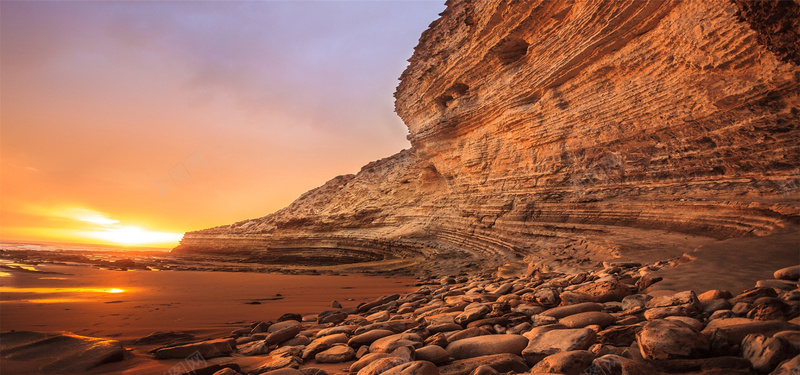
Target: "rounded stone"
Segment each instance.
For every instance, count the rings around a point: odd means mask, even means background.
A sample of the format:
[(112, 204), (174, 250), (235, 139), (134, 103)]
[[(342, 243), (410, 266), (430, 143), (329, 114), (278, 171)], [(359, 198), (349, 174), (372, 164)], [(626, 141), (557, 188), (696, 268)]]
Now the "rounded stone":
[(422, 360), (418, 360), (416, 361), (408, 362), (391, 368), (380, 375), (440, 375), (439, 371), (436, 365), (430, 362)]
[(800, 265), (796, 265), (794, 266), (786, 267), (775, 271), (773, 275), (775, 279), (780, 279), (796, 281), (800, 278)]
[(392, 368), (401, 365), (407, 362), (401, 358), (393, 357), (387, 357), (385, 358), (378, 359), (370, 363), (358, 371), (357, 375), (379, 375)]
[(584, 372), (592, 363), (594, 359), (594, 355), (588, 351), (584, 350), (576, 350), (551, 355), (546, 357), (539, 362), (531, 369), (531, 373), (556, 373), (568, 375), (578, 375)]
[(607, 327), (614, 323), (615, 319), (612, 315), (604, 312), (596, 311), (589, 311), (576, 314), (565, 317), (560, 320), (560, 323), (569, 328), (582, 328), (591, 325), (597, 325), (603, 328)]
[(324, 363), (337, 363), (346, 362), (351, 360), (355, 358), (355, 353), (354, 349), (349, 346), (345, 345), (336, 345), (336, 346), (316, 354), (315, 359), (317, 362)]
[(680, 322), (664, 320), (653, 320), (646, 323), (641, 330), (636, 335), (642, 357), (648, 360), (661, 360), (683, 358), (695, 358), (705, 354), (710, 348), (710, 343), (708, 338), (690, 326)]
[(479, 336), (455, 341), (449, 344), (446, 349), (450, 356), (456, 359), (462, 359), (488, 355), (506, 353), (520, 355), (522, 351), (528, 344), (528, 339), (519, 335), (509, 335), (503, 334), (501, 335), (491, 335)]
[(349, 368), (349, 373), (356, 373), (368, 365), (377, 360), (390, 357), (390, 354), (386, 353), (368, 353), (363, 355), (360, 359), (352, 364)]
[(547, 310), (541, 313), (541, 315), (549, 316), (554, 318), (559, 319), (575, 314), (588, 312), (595, 311), (600, 311), (604, 308), (603, 304), (592, 302), (585, 302), (571, 305), (555, 307)]
[(416, 359), (428, 361), (438, 365), (446, 362), (450, 360), (450, 355), (448, 351), (441, 347), (437, 345), (430, 345), (420, 348), (415, 351)]
[(626, 296), (632, 294), (631, 289), (626, 285), (617, 281), (604, 281), (602, 282), (597, 282), (583, 285), (575, 289), (574, 292), (585, 294), (589, 296), (593, 302), (600, 302), (621, 301)]
[(370, 345), (375, 341), (382, 338), (394, 335), (393, 331), (381, 329), (377, 329), (375, 330), (369, 331), (353, 337), (348, 341), (349, 345), (354, 347), (364, 345)]

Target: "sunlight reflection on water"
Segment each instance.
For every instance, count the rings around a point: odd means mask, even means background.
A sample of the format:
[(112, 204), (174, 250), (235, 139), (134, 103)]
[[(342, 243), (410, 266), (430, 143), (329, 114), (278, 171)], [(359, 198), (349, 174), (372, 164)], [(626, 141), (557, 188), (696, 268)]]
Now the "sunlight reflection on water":
[(0, 293), (35, 293), (39, 294), (46, 293), (114, 293), (124, 293), (126, 290), (118, 288), (63, 288), (59, 287), (55, 288), (26, 288), (8, 287), (2, 286), (0, 289)]

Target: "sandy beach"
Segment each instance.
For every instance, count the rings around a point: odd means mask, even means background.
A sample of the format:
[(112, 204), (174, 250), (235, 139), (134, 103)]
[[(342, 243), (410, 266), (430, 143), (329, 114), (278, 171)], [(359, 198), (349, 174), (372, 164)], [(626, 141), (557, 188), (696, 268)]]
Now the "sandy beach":
[[(84, 266), (73, 266), (13, 263), (37, 272), (6, 270), (0, 278), (0, 330), (59, 332), (66, 331), (85, 336), (112, 338), (127, 343), (156, 331), (179, 331), (192, 334), (199, 338), (226, 336), (233, 330), (252, 322), (275, 321), (283, 314), (289, 312), (306, 315), (328, 310), (334, 300), (348, 308), (384, 295), (410, 292), (416, 279), (404, 277), (305, 275), (294, 275), (236, 272), (188, 271), (117, 271)], [(98, 368), (96, 373), (140, 373), (165, 372), (172, 366), (171, 361), (154, 362), (134, 347), (131, 360)], [(37, 373), (35, 363), (2, 360), (3, 373)]]
[(407, 292), (416, 281), (410, 278), (351, 276), (317, 276), (194, 271), (114, 271), (76, 266), (38, 266), (37, 269), (55, 274), (17, 273), (2, 278), (2, 319), (0, 323), (1, 330), (68, 331), (83, 335), (116, 338), (122, 340), (141, 337), (155, 331), (164, 330), (188, 331), (199, 334), (226, 332), (247, 322), (275, 320), (287, 311), (304, 315), (326, 310), (335, 299), (348, 308), (383, 295)]

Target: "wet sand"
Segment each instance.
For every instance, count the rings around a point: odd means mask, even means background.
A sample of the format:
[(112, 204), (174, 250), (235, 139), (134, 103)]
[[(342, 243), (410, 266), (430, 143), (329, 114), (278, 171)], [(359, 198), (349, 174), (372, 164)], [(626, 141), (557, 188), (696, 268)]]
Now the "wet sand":
[(332, 301), (337, 300), (345, 307), (352, 307), (383, 295), (410, 292), (416, 279), (404, 277), (374, 277), (358, 275), (339, 276), (317, 275), (296, 275), (195, 271), (116, 271), (77, 266), (38, 265), (37, 270), (51, 273), (7, 271), (11, 276), (0, 277), (0, 330), (67, 331), (86, 336), (107, 337), (126, 341), (144, 336), (155, 331), (174, 330), (190, 332), (199, 336), (219, 336), (252, 321), (274, 321), (284, 313), (312, 314), (329, 309)]
[(720, 289), (727, 290), (734, 294), (753, 287), (756, 281), (773, 278), (773, 272), (778, 269), (794, 265), (800, 264), (800, 231), (794, 226), (783, 232), (763, 237), (754, 237), (734, 238), (706, 243), (687, 253), (693, 260), (673, 268), (665, 268), (653, 274), (664, 278), (664, 280), (654, 285), (653, 290), (693, 290), (698, 293), (712, 289)]

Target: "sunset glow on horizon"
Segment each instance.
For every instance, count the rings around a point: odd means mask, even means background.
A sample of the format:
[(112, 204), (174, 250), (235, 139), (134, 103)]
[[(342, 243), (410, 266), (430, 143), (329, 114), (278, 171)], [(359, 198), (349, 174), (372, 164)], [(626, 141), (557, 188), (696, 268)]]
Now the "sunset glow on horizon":
[(0, 241), (46, 241), (168, 248), (176, 246), (183, 233), (262, 216), (284, 207), (305, 192), (340, 174), (355, 173), (365, 164), (408, 148), (407, 129), (393, 112), (393, 91), (422, 30), (444, 9), (443, 0), (399, 2), (108, 2), (0, 1), (0, 74), (3, 78), (0, 87)]

